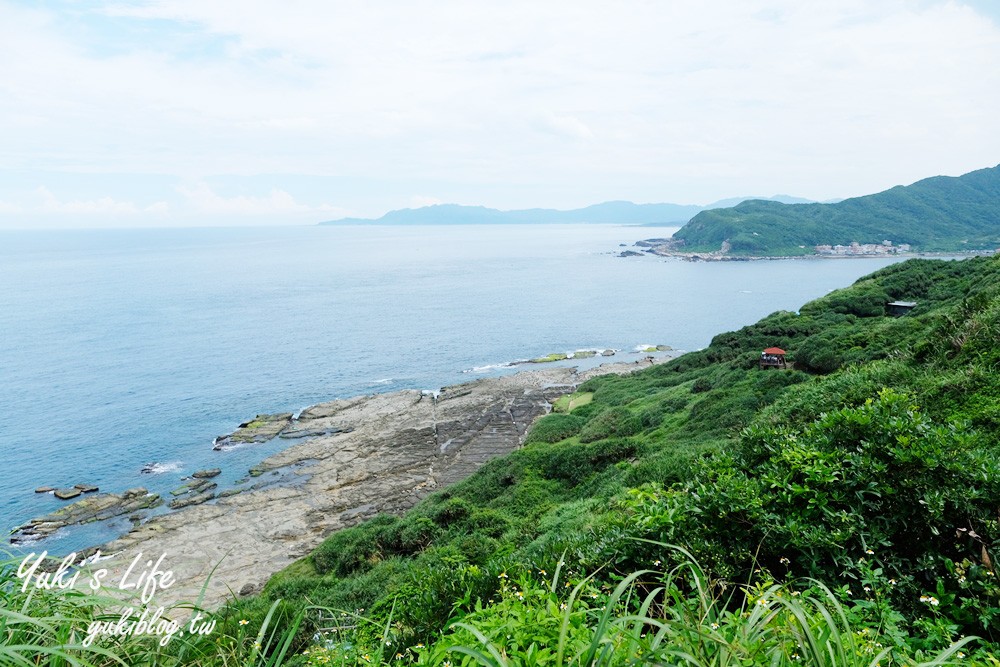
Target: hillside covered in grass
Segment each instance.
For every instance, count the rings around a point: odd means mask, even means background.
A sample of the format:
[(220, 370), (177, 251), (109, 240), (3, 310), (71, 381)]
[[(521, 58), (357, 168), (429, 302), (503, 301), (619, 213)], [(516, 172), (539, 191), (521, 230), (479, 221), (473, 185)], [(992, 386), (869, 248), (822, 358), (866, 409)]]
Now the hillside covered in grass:
[(744, 202), (734, 207), (700, 212), (672, 236), (674, 240), (684, 242), (678, 249), (686, 251), (716, 251), (728, 240), (729, 254), (760, 256), (812, 254), (815, 245), (878, 244), (887, 239), (896, 245), (907, 244), (920, 251), (958, 251), (997, 248), (1000, 244), (1000, 166), (971, 172), (959, 177), (931, 177), (907, 186), (898, 186), (876, 194), (849, 199), (833, 204), (787, 204), (756, 200)]
[[(301, 664), (578, 665), (673, 664), (700, 665), (817, 665), (1000, 664), (1000, 584), (997, 573), (1000, 524), (1000, 258), (978, 258), (961, 261), (914, 260), (891, 266), (791, 312), (775, 312), (752, 326), (716, 336), (708, 348), (631, 375), (594, 377), (533, 426), (522, 449), (489, 463), (461, 484), (439, 491), (402, 517), (381, 516), (330, 536), (317, 550), (274, 577), (260, 596), (237, 600), (220, 612), (216, 635), (136, 655), (128, 664)], [(792, 369), (759, 370), (760, 351), (773, 345), (787, 350)], [(886, 301), (913, 300), (919, 304), (905, 317), (886, 316)]]
[[(993, 565), (1000, 513), (1000, 260), (981, 258), (958, 262), (914, 260), (885, 269), (803, 307), (799, 313), (777, 312), (746, 328), (717, 336), (708, 348), (632, 375), (598, 377), (579, 387), (579, 399), (535, 423), (523, 449), (490, 464), (464, 482), (436, 494), (402, 518), (383, 516), (331, 536), (318, 550), (273, 579), (260, 599), (239, 604), (264, 610), (275, 600), (343, 610), (372, 621), (346, 623), (316, 617), (316, 630), (334, 628), (333, 655), (387, 642), (393, 654), (450, 640), (449, 624), (461, 618), (491, 627), (485, 638), (525, 650), (545, 643), (537, 621), (511, 621), (515, 613), (558, 625), (558, 595), (583, 584), (590, 595), (604, 596), (629, 574), (645, 569), (662, 571), (687, 559), (661, 544), (679, 545), (689, 552), (716, 586), (789, 584), (811, 580), (829, 587), (858, 631), (876, 633), (900, 655), (918, 655), (973, 634), (995, 649), (1000, 638), (1000, 590)], [(756, 368), (761, 349), (774, 345), (787, 349), (795, 370), (763, 371)], [(919, 305), (906, 317), (887, 317), (884, 303), (898, 299), (916, 300)], [(553, 589), (553, 600), (521, 600), (510, 586), (516, 591)]]

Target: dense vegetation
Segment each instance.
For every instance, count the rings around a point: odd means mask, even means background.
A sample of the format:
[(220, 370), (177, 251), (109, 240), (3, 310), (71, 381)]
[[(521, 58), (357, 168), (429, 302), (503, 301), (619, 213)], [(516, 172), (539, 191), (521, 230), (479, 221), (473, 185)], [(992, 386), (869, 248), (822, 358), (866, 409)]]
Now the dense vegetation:
[[(313, 553), (274, 577), (261, 596), (235, 601), (223, 611), (216, 636), (135, 655), (127, 664), (170, 663), (178, 651), (202, 664), (471, 664), (887, 665), (962, 659), (963, 663), (1000, 666), (1000, 588), (995, 567), (1000, 527), (1000, 259), (978, 258), (957, 262), (916, 260), (894, 265), (802, 307), (799, 313), (777, 312), (739, 331), (721, 334), (705, 349), (631, 375), (597, 377), (580, 386), (577, 398), (536, 423), (522, 449), (427, 499), (403, 517), (382, 516), (331, 536)], [(793, 369), (761, 371), (756, 365), (762, 349), (774, 345), (788, 350)], [(905, 317), (886, 317), (885, 302), (912, 299), (919, 305)], [(2, 586), (8, 596), (0, 611), (27, 604)]]
[(880, 193), (845, 200), (835, 204), (803, 204), (789, 205), (759, 200), (744, 202), (732, 208), (700, 212), (673, 236), (683, 242), (682, 250), (716, 251), (728, 240), (732, 255), (794, 255), (812, 253), (814, 246), (823, 244), (878, 243), (888, 239), (897, 245), (905, 243), (923, 251), (948, 251), (996, 248), (1000, 243), (1000, 172), (999, 166), (969, 173), (959, 177), (932, 177), (907, 186), (898, 186)]

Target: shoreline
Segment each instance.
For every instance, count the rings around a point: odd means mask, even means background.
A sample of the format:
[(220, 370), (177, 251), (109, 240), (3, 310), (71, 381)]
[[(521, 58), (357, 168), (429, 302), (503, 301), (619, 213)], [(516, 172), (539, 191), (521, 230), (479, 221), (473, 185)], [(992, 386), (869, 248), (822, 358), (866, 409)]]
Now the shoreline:
[[(981, 256), (992, 256), (997, 254), (1000, 250), (934, 251), (908, 251), (877, 253), (846, 253), (840, 254), (815, 252), (792, 255), (730, 255), (723, 251), (686, 252), (676, 249), (671, 239), (648, 239), (635, 242), (632, 247), (618, 253), (619, 258), (651, 255), (659, 257), (680, 259), (686, 261), (727, 262), (768, 261), (799, 259), (883, 259), (898, 258), (903, 260), (917, 258), (965, 258)], [(642, 250), (635, 250), (631, 248), (638, 248)]]
[(435, 393), (413, 390), (364, 395), (317, 404), (303, 410), (298, 419), (319, 433), (295, 441), (259, 463), (261, 487), (151, 517), (116, 539), (80, 554), (102, 553), (100, 566), (119, 576), (137, 552), (155, 558), (163, 553), (179, 584), (157, 597), (160, 604), (197, 600), (205, 586), (202, 607), (216, 607), (232, 595), (248, 595), (260, 591), (272, 575), (313, 550), (328, 534), (382, 513), (402, 513), (435, 491), (465, 479), (488, 461), (519, 449), (533, 420), (550, 412), (555, 401), (589, 378), (610, 373), (625, 374), (671, 360), (676, 354), (625, 362), (611, 362), (584, 370), (566, 366), (527, 370), (448, 386)]
[[(182, 463), (169, 458), (147, 460), (134, 478), (118, 478), (116, 483), (66, 485), (49, 485), (39, 478), (34, 495), (55, 496), (63, 501), (26, 517), (16, 524), (8, 524), (8, 544), (14, 556), (41, 549), (60, 556), (72, 553), (89, 557), (101, 545), (113, 542), (140, 526), (183, 509), (254, 491), (302, 482), (301, 461), (276, 465), (272, 461), (279, 460), (298, 444), (323, 435), (335, 435), (345, 431), (342, 427), (319, 427), (308, 423), (308, 412), (317, 406), (338, 401), (326, 400), (284, 413), (261, 414), (231, 426), (232, 430), (211, 439), (209, 448), (218, 452), (232, 452), (233, 460), (205, 459), (187, 468), (185, 477), (170, 477), (174, 483), (157, 480), (160, 475), (177, 472)], [(527, 372), (536, 369), (590, 370), (599, 365), (641, 363), (645, 356), (676, 356), (679, 352), (667, 345), (638, 345), (631, 350), (612, 348), (582, 348), (535, 358), (528, 357), (461, 371), (472, 376), (456, 383), (463, 384)], [(436, 396), (441, 391), (414, 387), (369, 393), (358, 387), (359, 392), (341, 400), (351, 401), (396, 392), (415, 392)], [(63, 498), (58, 492), (74, 492)], [(304, 413), (307, 421), (299, 422)]]

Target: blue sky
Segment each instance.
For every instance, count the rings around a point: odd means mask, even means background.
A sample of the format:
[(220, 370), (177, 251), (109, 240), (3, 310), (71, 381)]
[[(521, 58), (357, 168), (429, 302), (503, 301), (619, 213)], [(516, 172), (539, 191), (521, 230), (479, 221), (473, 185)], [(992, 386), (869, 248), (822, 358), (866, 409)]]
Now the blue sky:
[(840, 0), (824, 3), (778, 0), (574, 2), (451, 0), (381, 0), (364, 3), (242, 0), (0, 2), (0, 228), (301, 224), (345, 216), (377, 216), (391, 209), (445, 202), (512, 208), (572, 208), (611, 199), (705, 203), (729, 196), (786, 193), (820, 200), (865, 194), (937, 174), (955, 175), (1000, 163), (1000, 3), (990, 0)]

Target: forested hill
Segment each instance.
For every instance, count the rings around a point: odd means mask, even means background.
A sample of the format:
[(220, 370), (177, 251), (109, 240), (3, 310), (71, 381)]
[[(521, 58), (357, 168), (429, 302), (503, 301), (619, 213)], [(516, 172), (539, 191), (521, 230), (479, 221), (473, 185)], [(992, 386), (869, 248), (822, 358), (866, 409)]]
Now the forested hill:
[(727, 241), (732, 255), (788, 255), (811, 254), (815, 246), (823, 244), (878, 243), (888, 239), (895, 244), (910, 244), (916, 251), (943, 251), (988, 249), (1000, 246), (1000, 166), (971, 172), (959, 177), (939, 176), (925, 179), (908, 186), (898, 186), (879, 193), (845, 200), (834, 204), (801, 204), (792, 206), (768, 201), (746, 201), (732, 208), (702, 211), (672, 237), (685, 242), (678, 249), (688, 251), (717, 251)]

